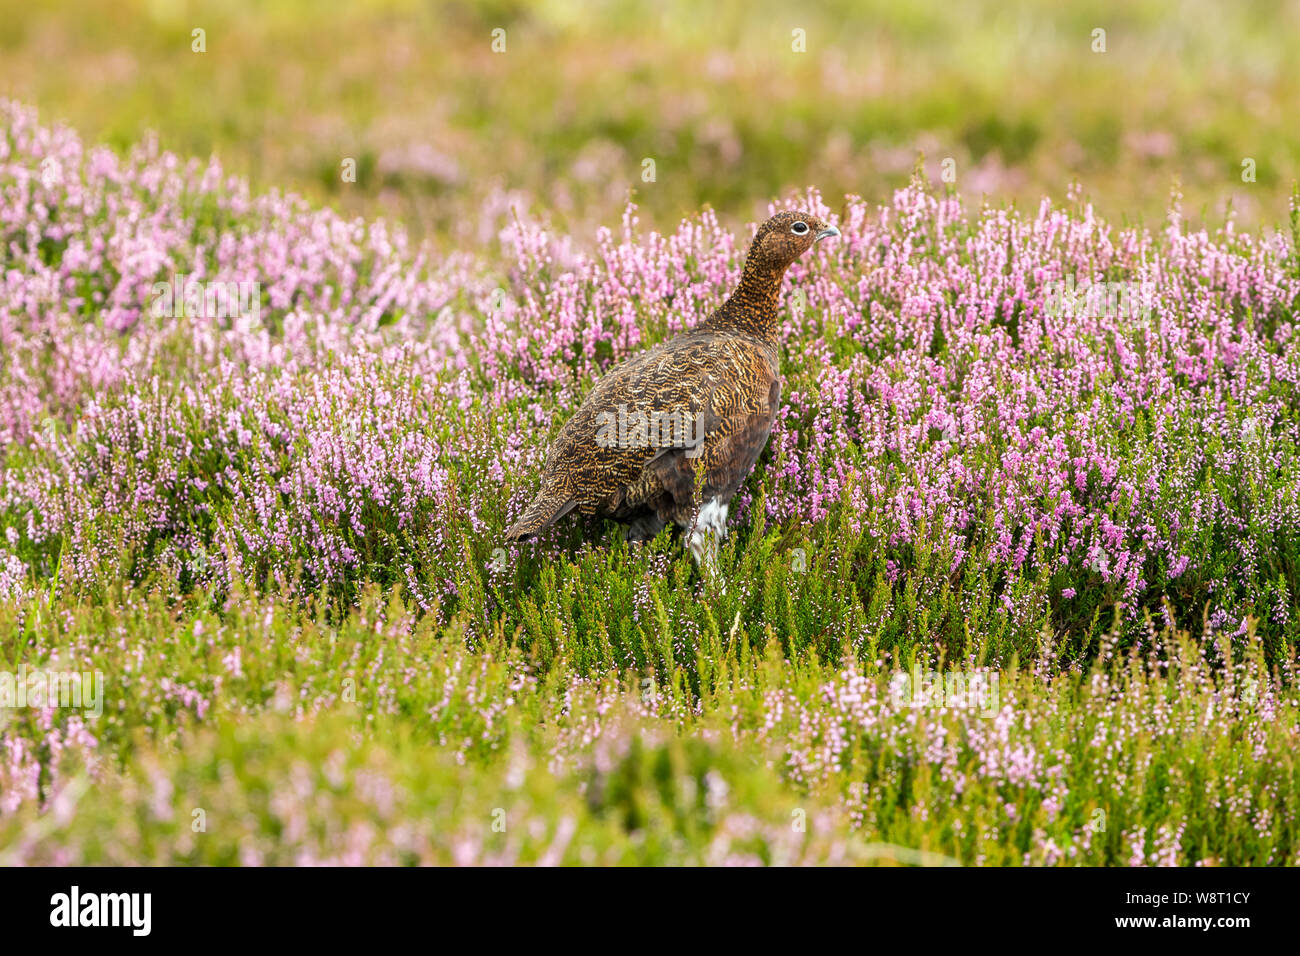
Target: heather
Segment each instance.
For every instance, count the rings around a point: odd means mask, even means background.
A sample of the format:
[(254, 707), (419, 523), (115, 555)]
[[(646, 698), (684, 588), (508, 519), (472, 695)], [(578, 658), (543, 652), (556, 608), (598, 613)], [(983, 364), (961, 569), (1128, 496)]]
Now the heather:
[[(438, 255), (383, 219), (352, 219), (144, 143), (118, 154), (8, 103), (0, 128), (0, 654), (4, 667), (103, 673), (103, 716), (44, 706), (7, 711), (0, 744), (0, 841), (9, 862), (916, 862), (918, 852), (966, 863), (1273, 864), (1295, 862), (1295, 661), (1297, 364), (1292, 322), (1300, 284), (1296, 215), (1278, 231), (1187, 226), (1176, 195), (1161, 223), (1119, 227), (1100, 218), (1079, 190), (1029, 209), (966, 206), (919, 175), (883, 204), (806, 192), (781, 200), (837, 223), (843, 234), (790, 269), (783, 315), (783, 405), (766, 451), (733, 508), (723, 589), (699, 576), (671, 534), (632, 554), (608, 525), (566, 521), (535, 542), (506, 547), (500, 533), (532, 497), (546, 444), (603, 368), (707, 314), (737, 281), (746, 241), (706, 209), (666, 233), (642, 226), (632, 205), (617, 223), (584, 236), (490, 202), (479, 210), (486, 248)], [(895, 699), (894, 682), (914, 669), (997, 675), (998, 700), (976, 708)], [(257, 288), (256, 309), (157, 308), (159, 282)], [(1140, 288), (1141, 309), (1052, 299), (1065, 280)]]

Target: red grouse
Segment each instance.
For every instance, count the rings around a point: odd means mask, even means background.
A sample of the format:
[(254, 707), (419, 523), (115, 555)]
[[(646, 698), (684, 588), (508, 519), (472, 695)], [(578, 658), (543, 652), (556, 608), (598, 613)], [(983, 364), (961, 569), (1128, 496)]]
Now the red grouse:
[(730, 297), (703, 323), (619, 364), (604, 375), (550, 446), (540, 488), (535, 500), (505, 534), (510, 541), (532, 537), (571, 511), (608, 517), (628, 525), (628, 540), (649, 541), (671, 521), (689, 531), (689, 547), (697, 563), (713, 556), (717, 540), (725, 536), (729, 502), (754, 465), (768, 438), (780, 397), (777, 305), (783, 277), (789, 265), (821, 239), (840, 235), (837, 229), (804, 212), (781, 212), (759, 227), (747, 256), (740, 283)]

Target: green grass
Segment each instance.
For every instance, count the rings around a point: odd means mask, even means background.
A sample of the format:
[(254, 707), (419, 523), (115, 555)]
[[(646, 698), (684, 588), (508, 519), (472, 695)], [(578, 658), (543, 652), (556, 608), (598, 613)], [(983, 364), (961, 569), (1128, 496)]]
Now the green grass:
[[(331, 626), (309, 609), (262, 597), (233, 595), (219, 612), (187, 609), (137, 593), (107, 607), (28, 608), (27, 634), (54, 657), (112, 675), (111, 706), (95, 725), (97, 763), (84, 767), (71, 731), (40, 784), (52, 801), (43, 817), (31, 805), (0, 821), (4, 862), (160, 863), (449, 862), (681, 863), (726, 862), (1130, 863), (1134, 853), (1153, 863), (1175, 843), (1183, 861), (1228, 865), (1294, 863), (1300, 772), (1293, 745), (1300, 726), (1298, 703), (1270, 681), (1252, 630), (1236, 668), (1209, 668), (1203, 647), (1181, 635), (1160, 635), (1147, 659), (1106, 652), (1088, 668), (1002, 670), (995, 699), (972, 708), (913, 706), (891, 700), (891, 670), (796, 650), (726, 624), (693, 661), (667, 649), (668, 664), (584, 679), (576, 655), (555, 656), (502, 637), (468, 648), (461, 616), (441, 628), (373, 589), (347, 618)], [(31, 709), (17, 712), (18, 730), (47, 747), (59, 739)], [(9, 637), (0, 649), (8, 666), (51, 666)], [(0, 633), (15, 634), (14, 609), (0, 609)]]
[[(115, 7), (81, 0), (28, 4), (0, 2), (0, 90), (75, 125), (88, 139), (126, 148), (152, 129), (179, 155), (219, 154), (227, 168), (263, 187), (290, 188), (357, 214), (384, 211), (447, 246), (482, 242), (478, 211), (484, 196), (505, 190), (576, 231), (616, 220), (631, 189), (647, 222), (664, 228), (707, 203), (732, 223), (761, 217), (767, 198), (814, 183), (828, 196), (856, 193), (880, 200), (905, 183), (919, 152), (936, 180), (941, 160), (955, 158), (958, 187), (972, 200), (1015, 201), (1030, 208), (1078, 178), (1107, 218), (1161, 220), (1170, 189), (1179, 182), (1191, 216), (1217, 220), (1229, 199), (1244, 225), (1281, 221), (1290, 185), (1300, 176), (1300, 133), (1290, 117), (1300, 85), (1289, 65), (1300, 9), (1296, 2), (1175, 5), (1157, 0), (1060, 5), (1048, 2), (840, 2), (797, 8), (769, 2), (708, 5), (635, 1), (594, 5), (372, 0), (346, 4), (134, 0)], [(1257, 160), (1257, 182), (1241, 182), (1244, 157)], [(343, 159), (357, 160), (358, 182), (342, 182)], [(206, 30), (206, 53), (192, 52), (192, 29)], [(492, 30), (506, 29), (506, 52), (492, 53)], [(1107, 52), (1093, 53), (1092, 31), (1107, 30)], [(805, 30), (806, 53), (792, 51), (792, 30)], [(653, 184), (640, 177), (647, 156), (657, 163)], [(428, 165), (413, 151), (423, 148), (443, 157)]]

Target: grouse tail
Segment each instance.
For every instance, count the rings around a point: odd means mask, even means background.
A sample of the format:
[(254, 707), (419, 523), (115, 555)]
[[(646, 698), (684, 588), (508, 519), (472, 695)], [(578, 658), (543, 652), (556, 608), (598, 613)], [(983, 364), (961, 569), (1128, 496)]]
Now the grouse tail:
[(506, 540), (522, 540), (533, 537), (575, 508), (577, 502), (562, 492), (549, 491), (543, 488), (521, 517), (505, 531)]

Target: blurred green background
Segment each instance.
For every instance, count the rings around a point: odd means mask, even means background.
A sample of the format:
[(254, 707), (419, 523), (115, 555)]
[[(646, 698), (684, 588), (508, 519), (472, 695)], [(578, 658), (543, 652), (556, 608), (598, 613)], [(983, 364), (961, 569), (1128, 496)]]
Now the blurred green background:
[[(0, 0), (0, 93), (38, 106), (44, 121), (65, 120), (91, 139), (126, 148), (151, 130), (182, 156), (217, 154), (228, 169), (354, 213), (393, 215), (438, 243), (466, 244), (491, 238), (488, 210), (524, 205), (575, 231), (617, 222), (629, 191), (635, 191), (643, 222), (665, 227), (707, 203), (733, 224), (763, 216), (767, 201), (793, 188), (819, 186), (833, 207), (846, 192), (881, 200), (907, 180), (921, 153), (934, 180), (945, 157), (955, 160), (956, 186), (968, 203), (1014, 201), (1032, 209), (1044, 194), (1060, 199), (1076, 179), (1101, 212), (1117, 221), (1159, 222), (1179, 182), (1188, 219), (1220, 222), (1230, 203), (1243, 226), (1284, 222), (1292, 182), (1300, 175), (1300, 2), (1119, 2), (858, 0), (828, 3), (514, 0), (449, 3), (391, 0), (253, 2), (249, 0)], [(357, 183), (342, 182), (342, 159), (357, 160)], [(206, 53), (191, 51), (194, 28), (206, 30)], [(1242, 182), (1242, 161), (1255, 160), (1256, 182)], [(495, 29), (505, 29), (505, 53), (492, 52)], [(1105, 29), (1105, 53), (1093, 52), (1095, 29)], [(641, 178), (646, 158), (655, 160), (655, 182)], [(803, 30), (806, 52), (795, 52), (795, 30)]]

